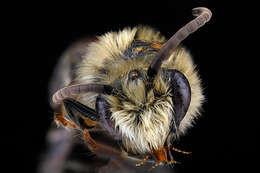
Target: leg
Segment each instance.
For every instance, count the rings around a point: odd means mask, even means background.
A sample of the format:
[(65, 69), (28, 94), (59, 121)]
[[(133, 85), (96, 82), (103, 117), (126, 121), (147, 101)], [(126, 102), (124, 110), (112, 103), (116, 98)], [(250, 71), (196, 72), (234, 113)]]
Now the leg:
[(140, 166), (144, 164), (147, 159), (151, 156), (153, 157), (156, 163), (148, 170), (150, 171), (155, 168), (162, 164), (164, 162), (168, 164), (180, 164), (180, 162), (174, 160), (174, 159), (171, 153), (171, 150), (185, 154), (190, 154), (190, 152), (188, 152), (182, 151), (173, 147), (171, 146), (173, 145), (169, 145), (164, 147), (163, 148), (153, 152), (145, 157), (143, 161), (142, 161), (138, 164), (136, 164), (136, 166)]
[(118, 150), (115, 149), (109, 146), (103, 145), (93, 140), (88, 131), (88, 130), (85, 129), (83, 132), (84, 137), (86, 142), (91, 150), (97, 155), (103, 158), (107, 158), (110, 159), (110, 162), (114, 162), (114, 164), (118, 165), (121, 171), (119, 172), (130, 172), (132, 173), (134, 169), (133, 165), (128, 158), (127, 155)]
[(66, 114), (76, 125), (82, 129), (88, 128), (87, 129), (94, 127), (95, 125), (96, 127), (97, 121), (99, 121), (99, 118), (96, 112), (92, 109), (88, 107), (73, 99), (65, 99), (64, 102), (64, 107), (66, 111)]
[(96, 104), (96, 108), (99, 118), (100, 116), (100, 121), (103, 128), (107, 130), (110, 134), (116, 140), (120, 139), (121, 137), (118, 131), (113, 127), (115, 127), (113, 122), (112, 122), (110, 118), (111, 118), (111, 114), (112, 114), (110, 110), (110, 106), (106, 100), (104, 96), (100, 95), (97, 97)]
[(155, 168), (159, 166), (162, 162), (163, 161), (159, 161), (155, 163), (156, 164), (152, 166), (149, 170), (150, 171)]
[(99, 148), (97, 143), (93, 140), (88, 131), (89, 130), (84, 130), (83, 134), (84, 132), (84, 137), (87, 143), (88, 145), (89, 143), (90, 148), (95, 151), (99, 150), (97, 149)]
[[(64, 102), (64, 105), (66, 109), (66, 111), (69, 110), (75, 109), (73, 110), (75, 110), (85, 117), (93, 121), (98, 121), (99, 119), (98, 115), (95, 110), (92, 109), (77, 101), (73, 99), (66, 99), (62, 102)], [(71, 111), (67, 111), (69, 112)]]
[[(83, 129), (86, 128), (90, 128), (96, 125), (96, 121), (100, 120), (99, 119), (97, 113), (92, 109), (80, 103), (73, 99), (66, 99), (62, 102), (64, 102), (64, 106), (62, 110), (62, 113), (56, 114), (55, 115), (55, 119), (57, 123), (57, 124), (61, 124), (65, 126), (69, 126), (74, 128), (77, 126), (78, 126)], [(73, 122), (66, 120), (65, 115), (65, 111), (66, 113)]]
[(147, 161), (150, 156), (148, 155), (146, 155), (142, 161), (139, 163), (135, 165), (138, 167), (142, 165)]
[(65, 113), (61, 113), (57, 114), (55, 112), (55, 120), (58, 125), (61, 124), (66, 127), (68, 126), (71, 127), (75, 128), (76, 126), (77, 125), (65, 119), (64, 114)]
[(170, 150), (170, 148), (173, 150), (180, 153), (187, 154), (191, 154), (191, 152), (189, 152), (183, 151), (173, 147), (173, 146), (170, 145), (168, 146)]

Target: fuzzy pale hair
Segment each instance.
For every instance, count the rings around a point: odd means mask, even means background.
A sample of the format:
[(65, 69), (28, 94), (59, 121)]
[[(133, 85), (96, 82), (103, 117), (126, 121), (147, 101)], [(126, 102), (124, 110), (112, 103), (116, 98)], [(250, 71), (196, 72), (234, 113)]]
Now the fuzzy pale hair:
[[(106, 96), (111, 106), (112, 119), (115, 123), (115, 128), (118, 128), (121, 134), (125, 148), (134, 152), (143, 153), (162, 148), (167, 139), (172, 119), (172, 115), (174, 106), (168, 91), (169, 85), (167, 82), (162, 80), (159, 73), (154, 83), (154, 88), (163, 94), (157, 101), (151, 92), (144, 96), (145, 88), (140, 85), (138, 92), (140, 93), (135, 96), (129, 96), (131, 100), (142, 102), (142, 100), (146, 100), (147, 104), (141, 106), (147, 106), (142, 113), (137, 113), (133, 110), (139, 110), (139, 107), (127, 101), (122, 102), (117, 98), (113, 96)], [(112, 85), (114, 81), (123, 76), (132, 70), (137, 69), (147, 69), (154, 58), (154, 55), (128, 60), (124, 59), (124, 53), (135, 39), (153, 43), (163, 43), (167, 40), (159, 32), (149, 27), (140, 26), (133, 28), (127, 28), (119, 32), (110, 32), (102, 36), (98, 37), (97, 41), (91, 43), (88, 47), (82, 61), (78, 65), (76, 72), (76, 78), (71, 80), (75, 83), (83, 83), (81, 84), (95, 83)], [(171, 55), (168, 59), (164, 61), (162, 67), (169, 69), (175, 69), (181, 71), (189, 81), (191, 89), (191, 102), (185, 117), (181, 122), (176, 135), (184, 134), (187, 129), (192, 126), (193, 120), (200, 114), (200, 108), (204, 98), (199, 77), (194, 65), (191, 57), (188, 51), (182, 47), (178, 47)], [(97, 94), (93, 93), (80, 94), (77, 99), (86, 105), (94, 109)], [(125, 94), (135, 94), (134, 90), (129, 89), (122, 87)], [(136, 116), (141, 117), (136, 124)], [(148, 106), (151, 102), (153, 106)]]

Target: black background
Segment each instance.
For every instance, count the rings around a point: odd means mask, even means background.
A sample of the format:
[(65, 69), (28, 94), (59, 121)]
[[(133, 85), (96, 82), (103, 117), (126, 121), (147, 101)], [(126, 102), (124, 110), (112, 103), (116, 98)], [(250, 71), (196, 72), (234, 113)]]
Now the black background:
[(88, 35), (100, 35), (108, 31), (117, 31), (127, 26), (135, 26), (139, 24), (144, 24), (152, 26), (158, 29), (168, 38), (194, 17), (191, 14), (191, 9), (198, 6), (205, 6), (211, 9), (213, 14), (212, 20), (198, 31), (187, 38), (183, 43), (191, 52), (198, 67), (202, 79), (207, 101), (203, 107), (203, 115), (185, 137), (175, 144), (180, 148), (193, 153), (186, 157), (181, 157), (182, 164), (175, 167), (180, 172), (224, 172), (241, 170), (250, 171), (260, 159), (256, 153), (257, 147), (256, 137), (258, 129), (256, 117), (258, 116), (256, 102), (251, 98), (257, 98), (256, 86), (258, 79), (252, 75), (256, 74), (257, 68), (253, 68), (254, 61), (258, 58), (254, 53), (258, 50), (253, 48), (254, 42), (247, 38), (254, 39), (256, 30), (253, 17), (254, 10), (252, 10), (253, 4), (235, 2), (231, 4), (202, 1), (173, 1), (133, 1), (105, 2), (99, 1), (90, 3), (86, 1), (82, 2), (53, 4), (54, 3), (33, 3), (9, 4), (7, 9), (2, 16), (2, 28), (6, 30), (1, 34), (8, 39), (4, 43), (2, 59), (8, 61), (2, 64), (3, 76), (2, 84), (7, 88), (1, 91), (4, 97), (1, 107), (2, 125), (3, 129), (1, 139), (6, 146), (2, 148), (2, 153), (6, 153), (4, 157), (4, 165), (10, 170), (7, 172), (35, 172), (40, 157), (40, 153), (44, 151), (46, 130), (50, 127), (53, 113), (48, 103), (47, 87), (54, 66), (62, 52), (74, 41)]

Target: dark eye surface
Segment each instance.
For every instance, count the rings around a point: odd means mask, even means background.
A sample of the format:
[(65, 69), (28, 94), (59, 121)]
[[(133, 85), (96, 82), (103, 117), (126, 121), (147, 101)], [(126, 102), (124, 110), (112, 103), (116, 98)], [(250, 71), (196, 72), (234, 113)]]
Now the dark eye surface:
[(137, 70), (133, 70), (129, 73), (128, 78), (130, 80), (135, 80), (139, 78), (142, 78), (141, 73)]

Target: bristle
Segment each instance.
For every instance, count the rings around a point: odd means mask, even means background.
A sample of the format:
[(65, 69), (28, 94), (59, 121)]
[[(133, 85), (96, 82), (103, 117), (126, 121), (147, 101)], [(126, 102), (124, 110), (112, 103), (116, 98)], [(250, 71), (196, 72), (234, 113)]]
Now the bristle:
[(122, 141), (127, 150), (129, 150), (133, 152), (144, 153), (148, 152), (152, 150), (156, 150), (164, 146), (164, 141), (166, 140), (172, 118), (173, 106), (171, 100), (168, 100), (168, 98), (163, 98), (160, 100), (155, 101), (155, 103), (143, 109), (134, 105), (129, 102), (119, 103), (114, 96), (108, 96), (108, 99), (111, 106), (112, 115), (112, 119), (115, 123), (115, 128), (119, 128), (119, 130), (123, 137)]
[[(146, 70), (149, 66), (156, 54), (158, 50), (152, 51), (148, 54), (132, 58), (127, 58), (125, 53), (135, 40), (141, 40), (148, 43), (156, 49), (160, 49), (162, 44), (167, 40), (156, 30), (146, 26), (140, 26), (133, 28), (127, 28), (119, 32), (111, 32), (99, 37), (87, 47), (81, 63), (77, 64), (75, 77), (72, 81), (79, 84), (85, 84), (92, 83), (112, 85), (117, 81), (120, 87), (117, 96), (106, 96), (111, 107), (112, 119), (122, 135), (122, 140), (125, 148), (134, 152), (142, 153), (146, 153), (163, 147), (168, 135), (172, 137), (175, 135), (168, 134), (172, 119), (173, 110), (174, 106), (169, 91), (169, 82), (163, 80), (161, 72), (159, 72), (153, 84), (153, 88), (156, 94), (152, 90), (147, 91), (145, 83), (140, 82), (138, 86), (123, 81), (129, 72), (136, 69)], [(191, 88), (191, 102), (186, 115), (181, 122), (176, 135), (184, 134), (189, 127), (191, 127), (194, 119), (199, 116), (201, 105), (204, 99), (200, 79), (197, 71), (190, 55), (186, 49), (178, 47), (167, 60), (162, 63), (162, 68), (167, 69), (175, 69), (183, 73), (188, 80)], [(95, 109), (96, 98), (98, 94), (94, 93), (84, 93), (75, 98), (90, 108)], [(143, 50), (143, 48), (138, 48), (133, 52), (137, 54)]]
[[(137, 39), (153, 42), (162, 42), (166, 40), (159, 32), (155, 30), (150, 27), (144, 26), (140, 26), (133, 28), (127, 28), (117, 33), (115, 32), (111, 32), (99, 37), (98, 36), (98, 40), (90, 44), (87, 48), (87, 53), (83, 58), (82, 62), (78, 66), (75, 79), (76, 83), (93, 83), (111, 84), (114, 80), (118, 79), (121, 75), (125, 74), (134, 69), (139, 68), (147, 68), (152, 60), (153, 56), (149, 56), (129, 61), (127, 61), (123, 58), (125, 50), (128, 49), (132, 42)], [(79, 100), (83, 99), (84, 103), (88, 106), (93, 108), (94, 103), (96, 99), (85, 99), (86, 97), (80, 96)], [(92, 94), (87, 93), (88, 97)]]
[(158, 31), (148, 26), (144, 26), (140, 25), (138, 28), (135, 38), (135, 39), (140, 40), (148, 41), (153, 42), (165, 42), (166, 40), (166, 38)]

